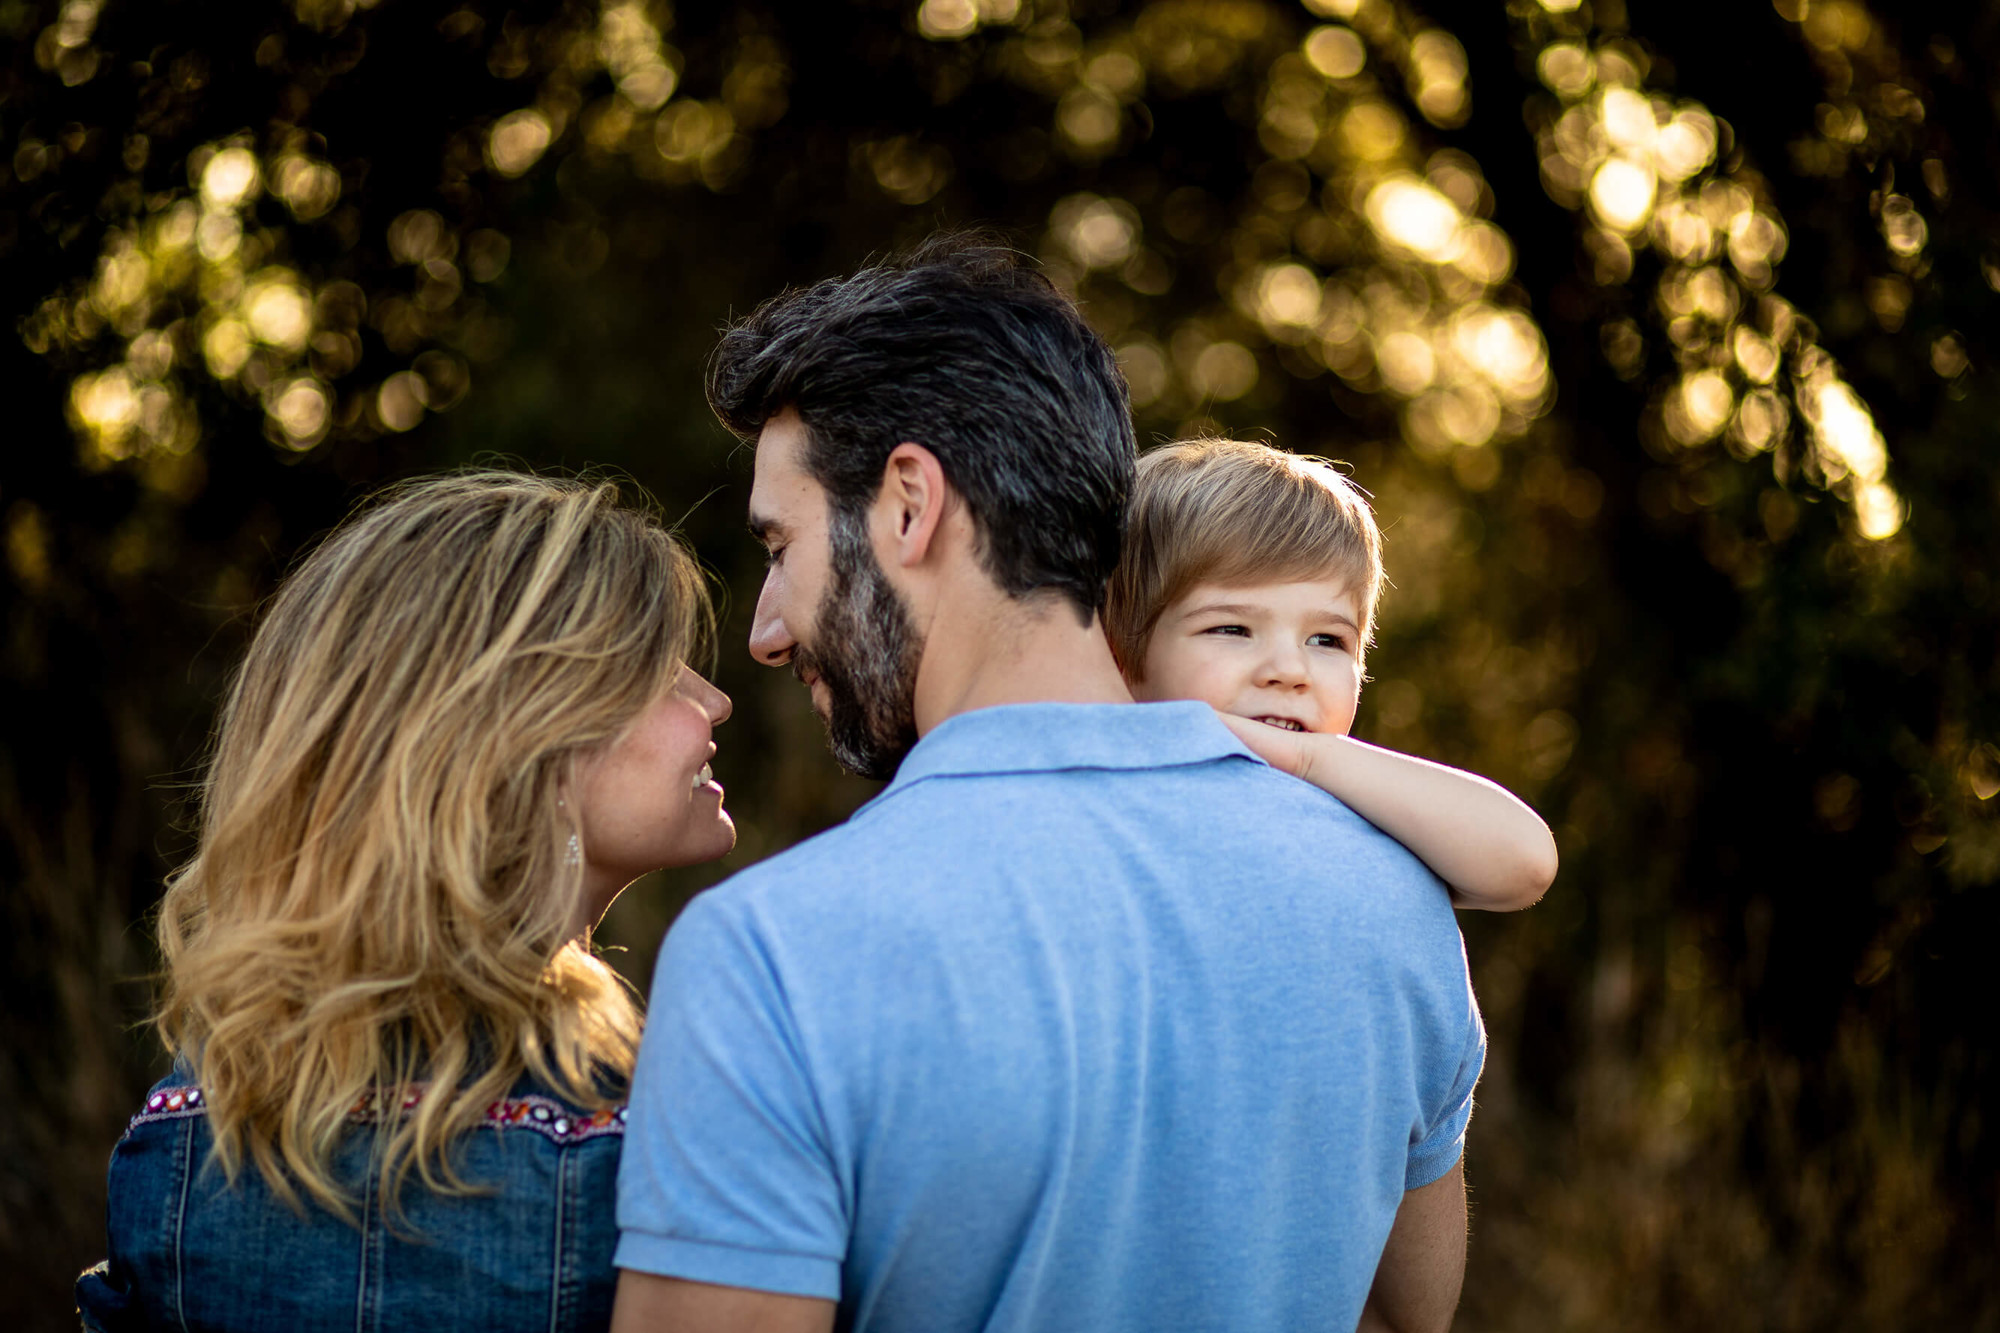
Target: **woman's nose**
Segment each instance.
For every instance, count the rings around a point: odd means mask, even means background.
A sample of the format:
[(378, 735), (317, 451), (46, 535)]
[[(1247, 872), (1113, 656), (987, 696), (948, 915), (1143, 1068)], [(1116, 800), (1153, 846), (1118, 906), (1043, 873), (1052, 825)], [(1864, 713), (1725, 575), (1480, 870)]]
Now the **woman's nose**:
[(729, 696), (697, 673), (691, 673), (699, 684), (697, 702), (707, 716), (711, 725), (719, 725), (730, 717), (733, 711), (733, 705)]

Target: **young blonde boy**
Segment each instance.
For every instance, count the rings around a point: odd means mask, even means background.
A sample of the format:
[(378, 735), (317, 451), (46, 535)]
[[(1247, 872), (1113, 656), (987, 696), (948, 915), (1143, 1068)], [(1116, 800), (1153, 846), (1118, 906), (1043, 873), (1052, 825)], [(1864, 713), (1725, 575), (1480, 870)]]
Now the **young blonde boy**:
[(1414, 852), (1447, 884), (1457, 906), (1510, 911), (1536, 902), (1555, 876), (1557, 851), (1546, 825), (1529, 807), (1497, 785), (1472, 774), (1355, 740), (1350, 736), (1383, 577), (1379, 533), (1367, 500), (1326, 462), (1247, 442), (1202, 438), (1159, 448), (1140, 459), (1124, 556), (1111, 582), (1105, 622), (1113, 651), (1136, 699), (1207, 701), (1250, 748), (1273, 765), (1320, 786)]

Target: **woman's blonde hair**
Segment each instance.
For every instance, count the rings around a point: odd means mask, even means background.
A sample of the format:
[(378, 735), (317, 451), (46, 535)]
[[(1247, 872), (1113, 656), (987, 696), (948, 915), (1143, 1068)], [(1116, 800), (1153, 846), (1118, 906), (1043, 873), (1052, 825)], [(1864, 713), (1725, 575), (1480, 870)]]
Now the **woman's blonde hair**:
[[(433, 1190), (464, 1191), (447, 1151), (525, 1073), (585, 1107), (604, 1108), (630, 1076), (641, 1020), (627, 988), (574, 934), (584, 870), (572, 853), (578, 812), (563, 799), (575, 758), (612, 740), (668, 687), (711, 625), (706, 589), (692, 557), (650, 514), (622, 506), (613, 484), (477, 471), (394, 487), (339, 528), (282, 582), (228, 693), (204, 784), (198, 853), (171, 878), (157, 926), (168, 969), (156, 1023), (202, 1087), (217, 1158), (233, 1181), (247, 1154), (281, 1197), (300, 1207), (295, 1185), (342, 1217), (352, 1197), (330, 1170), (333, 1153), (363, 1102), (379, 1108), (375, 1162), (383, 1198), (393, 1201), (412, 1169)], [(407, 1115), (394, 1113), (420, 1084), (427, 1086)]]
[(1344, 583), (1357, 601), (1361, 650), (1372, 642), (1373, 616), (1383, 580), (1380, 534), (1365, 494), (1324, 459), (1297, 455), (1262, 444), (1202, 437), (1166, 445), (1145, 454), (1138, 463), (1121, 560), (1109, 584), (1105, 624), (1114, 656), (1128, 680), (1141, 681), (1148, 644), (1164, 611), (1200, 583), (1235, 584), (1330, 578)]

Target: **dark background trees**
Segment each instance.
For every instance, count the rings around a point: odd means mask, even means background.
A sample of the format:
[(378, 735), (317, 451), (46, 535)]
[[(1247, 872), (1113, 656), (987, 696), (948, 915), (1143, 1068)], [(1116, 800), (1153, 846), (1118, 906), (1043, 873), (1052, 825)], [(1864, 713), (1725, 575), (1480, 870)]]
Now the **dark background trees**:
[(1452, 4), (1373, 0), (979, 0), (831, 4), (634, 0), (148, 4), (0, 0), (0, 267), (6, 714), (0, 724), (0, 878), (8, 920), (0, 1053), (16, 1104), (0, 1126), (1, 1312), (23, 1327), (64, 1323), (68, 1274), (100, 1252), (103, 1158), (161, 1059), (146, 1028), (149, 908), (187, 842), (185, 796), (225, 674), (286, 562), (382, 480), (477, 459), (624, 469), (683, 521), (727, 600), (718, 678), (739, 701), (718, 761), (744, 836), (729, 862), (640, 885), (605, 930), (643, 985), (659, 933), (689, 892), (840, 817), (867, 789), (834, 773), (797, 689), (739, 651), (760, 562), (739, 528), (749, 458), (702, 409), (698, 373), (718, 323), (786, 284), (812, 280), (944, 224), (996, 223), (1040, 257), (1121, 351), (1147, 441), (1214, 426), (1345, 459), (1379, 502), (1393, 580), (1361, 734), (1488, 772), (1533, 799), (1559, 833), (1565, 869), (1547, 903), (1518, 917), (1463, 921), (1494, 1044), (1468, 1160), (1477, 1221), (1463, 1327), (1996, 1327), (1995, 1061), (1983, 1024), (2000, 855), (1992, 300), (1999, 281), (1991, 7), (1822, 0)]

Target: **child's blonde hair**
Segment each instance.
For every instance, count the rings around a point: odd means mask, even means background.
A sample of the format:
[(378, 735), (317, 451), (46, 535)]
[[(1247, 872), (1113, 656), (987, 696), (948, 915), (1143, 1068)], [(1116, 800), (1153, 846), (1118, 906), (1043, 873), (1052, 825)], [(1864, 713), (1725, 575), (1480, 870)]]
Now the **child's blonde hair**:
[(487, 471), (425, 480), (396, 489), (339, 528), (281, 584), (226, 698), (205, 783), (198, 853), (172, 877), (157, 923), (168, 971), (156, 1021), (202, 1088), (216, 1156), (232, 1179), (247, 1155), (279, 1195), (297, 1204), (297, 1187), (343, 1217), (351, 1198), (330, 1163), (359, 1103), (395, 1109), (418, 1081), (429, 1085), (408, 1114), (378, 1117), (379, 1194), (389, 1201), (412, 1169), (432, 1190), (463, 1191), (446, 1149), (526, 1072), (574, 1102), (601, 1109), (632, 1069), (641, 1020), (625, 985), (573, 935), (584, 870), (571, 851), (579, 813), (564, 797), (575, 757), (615, 738), (672, 684), (710, 622), (706, 588), (691, 555), (649, 514), (620, 505), (613, 485)]
[(1216, 438), (1176, 442), (1149, 452), (1139, 460), (1121, 560), (1111, 580), (1106, 615), (1107, 634), (1120, 668), (1130, 680), (1141, 680), (1149, 641), (1164, 610), (1197, 585), (1334, 579), (1349, 588), (1359, 607), (1361, 648), (1372, 641), (1374, 611), (1383, 579), (1379, 532), (1365, 495), (1326, 460), (1292, 454), (1266, 445)]

